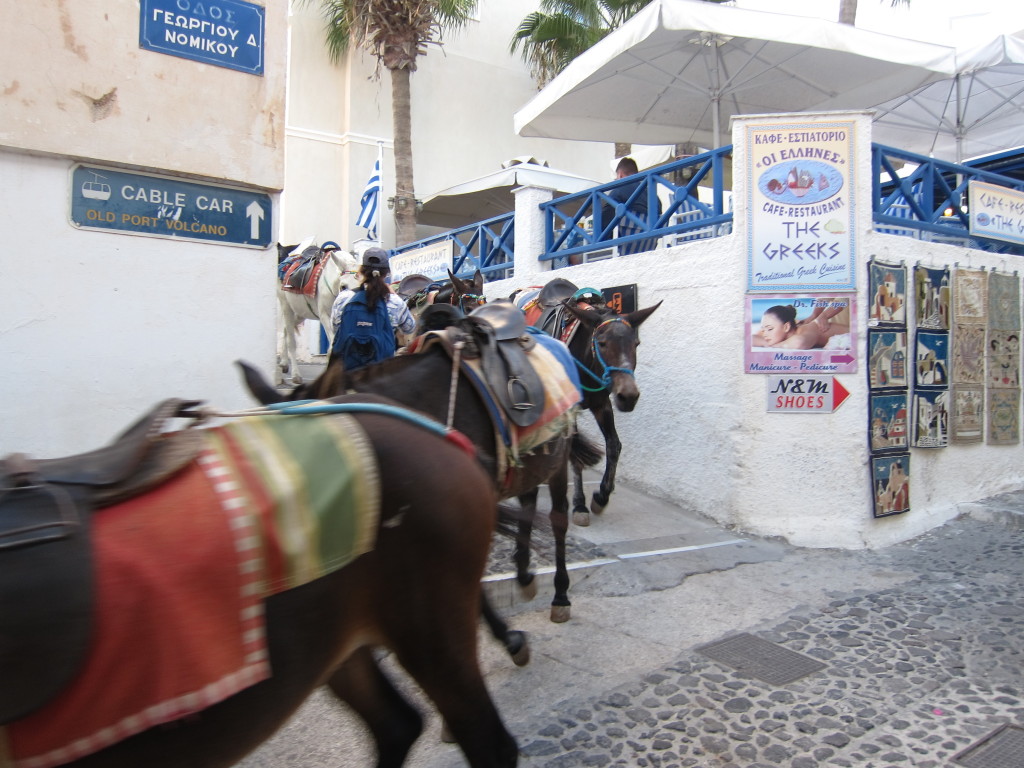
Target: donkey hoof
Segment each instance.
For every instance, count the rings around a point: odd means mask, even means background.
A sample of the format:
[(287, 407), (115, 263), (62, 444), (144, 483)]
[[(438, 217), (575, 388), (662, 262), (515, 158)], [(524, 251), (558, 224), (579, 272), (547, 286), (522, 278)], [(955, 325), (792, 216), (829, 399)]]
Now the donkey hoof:
[(554, 623), (566, 623), (571, 617), (571, 606), (559, 606), (551, 605), (550, 620)]
[(456, 740), (453, 735), (446, 721), (442, 721), (442, 727), (440, 737), (442, 742), (451, 744), (452, 743), (456, 743)]
[(520, 584), (519, 587), (520, 594), (524, 601), (532, 601), (538, 594), (537, 578), (531, 578), (530, 582), (526, 584)]
[(583, 511), (574, 511), (573, 516), (573, 522), (576, 526), (585, 527), (590, 525), (590, 512), (585, 510)]
[(599, 502), (596, 496), (593, 496), (591, 502), (590, 509), (592, 513), (599, 515), (603, 513), (607, 504), (607, 500), (604, 502)]
[(518, 630), (511, 630), (508, 634), (508, 642), (507, 649), (514, 664), (520, 667), (527, 665), (530, 660), (530, 648), (528, 642), (526, 633)]

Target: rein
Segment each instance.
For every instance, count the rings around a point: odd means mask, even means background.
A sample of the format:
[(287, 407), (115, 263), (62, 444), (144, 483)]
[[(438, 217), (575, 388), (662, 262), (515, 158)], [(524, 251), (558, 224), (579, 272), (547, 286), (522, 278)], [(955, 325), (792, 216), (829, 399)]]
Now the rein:
[(603, 370), (600, 377), (578, 359), (574, 358), (578, 368), (602, 386), (596, 387), (589, 387), (581, 382), (581, 387), (587, 392), (599, 392), (610, 388), (612, 380), (611, 375), (614, 372), (624, 373), (635, 377), (634, 369), (608, 365), (599, 351), (597, 336), (600, 329), (611, 323), (624, 323), (628, 328), (633, 328), (628, 322), (620, 317), (615, 317), (604, 321), (594, 328), (591, 339), (591, 348), (595, 358)]

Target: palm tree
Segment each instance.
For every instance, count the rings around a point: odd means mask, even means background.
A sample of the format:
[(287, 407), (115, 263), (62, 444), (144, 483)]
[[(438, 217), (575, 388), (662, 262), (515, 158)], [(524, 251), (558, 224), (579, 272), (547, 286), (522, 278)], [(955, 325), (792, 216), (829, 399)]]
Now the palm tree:
[(303, 0), (320, 4), (325, 21), (326, 43), (331, 60), (337, 64), (352, 45), (362, 47), (377, 59), (378, 67), (382, 66), (389, 71), (391, 80), (396, 188), (394, 202), (397, 244), (404, 244), (415, 239), (417, 218), (412, 157), (410, 75), (416, 68), (417, 57), (426, 54), (426, 45), (439, 43), (443, 32), (464, 25), (479, 0)]
[(530, 14), (522, 20), (510, 43), (510, 52), (514, 54), (521, 49), (522, 59), (531, 66), (531, 74), (541, 88), (570, 63), (578, 55), (589, 48), (648, 4), (651, 0), (541, 0), (540, 10)]

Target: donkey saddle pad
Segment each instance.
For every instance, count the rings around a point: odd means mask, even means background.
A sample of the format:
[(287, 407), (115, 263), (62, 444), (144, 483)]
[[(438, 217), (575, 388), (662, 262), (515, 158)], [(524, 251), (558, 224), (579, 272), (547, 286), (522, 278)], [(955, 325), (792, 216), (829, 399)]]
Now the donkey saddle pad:
[(92, 629), (94, 594), (90, 518), (93, 510), (143, 492), (187, 464), (199, 449), (199, 434), (194, 432), (175, 433), (174, 439), (158, 435), (161, 425), (193, 403), (172, 399), (163, 402), (106, 447), (84, 454), (59, 459), (31, 460), (18, 453), (0, 461), (0, 678), (0, 724), (16, 720), (42, 706), (65, 686), (79, 668), (89, 647)]

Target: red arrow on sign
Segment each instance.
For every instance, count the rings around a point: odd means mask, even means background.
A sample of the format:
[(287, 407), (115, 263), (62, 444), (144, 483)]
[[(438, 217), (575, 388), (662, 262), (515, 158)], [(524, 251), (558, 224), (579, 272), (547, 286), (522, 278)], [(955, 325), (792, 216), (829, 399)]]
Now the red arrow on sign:
[(832, 407), (833, 411), (839, 407), (850, 395), (849, 391), (845, 389), (837, 379), (833, 376), (833, 400)]

